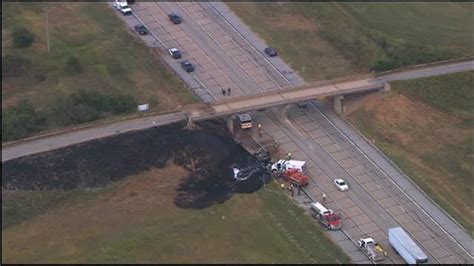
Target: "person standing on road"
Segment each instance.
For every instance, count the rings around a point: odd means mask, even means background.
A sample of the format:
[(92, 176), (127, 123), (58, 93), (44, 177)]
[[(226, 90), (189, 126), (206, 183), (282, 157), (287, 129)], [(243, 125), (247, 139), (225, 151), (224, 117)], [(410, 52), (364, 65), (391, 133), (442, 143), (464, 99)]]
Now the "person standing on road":
[(228, 92), (228, 96), (231, 96), (231, 88), (229, 87), (227, 91)]
[(323, 198), (323, 202), (326, 202), (326, 197), (327, 197), (325, 193), (324, 192), (322, 196)]
[(222, 87), (222, 93), (225, 97), (225, 89), (226, 88)]

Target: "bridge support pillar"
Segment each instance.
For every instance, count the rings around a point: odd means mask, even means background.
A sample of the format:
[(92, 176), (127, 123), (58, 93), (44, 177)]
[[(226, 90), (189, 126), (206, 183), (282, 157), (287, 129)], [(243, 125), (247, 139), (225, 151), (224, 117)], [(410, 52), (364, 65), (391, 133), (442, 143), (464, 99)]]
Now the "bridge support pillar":
[(189, 129), (193, 129), (194, 127), (194, 121), (193, 123), (192, 118), (193, 117), (189, 116), (187, 122), (186, 128)]
[(387, 92), (391, 90), (391, 87), (389, 83), (388, 82), (384, 82), (382, 90), (383, 92)]
[(233, 116), (228, 116), (226, 119), (227, 127), (229, 131), (233, 136), (234, 134), (234, 125)]
[(340, 96), (334, 96), (334, 109), (337, 114), (343, 114), (343, 110), (344, 108), (342, 102), (342, 101), (344, 97), (343, 95), (338, 95)]

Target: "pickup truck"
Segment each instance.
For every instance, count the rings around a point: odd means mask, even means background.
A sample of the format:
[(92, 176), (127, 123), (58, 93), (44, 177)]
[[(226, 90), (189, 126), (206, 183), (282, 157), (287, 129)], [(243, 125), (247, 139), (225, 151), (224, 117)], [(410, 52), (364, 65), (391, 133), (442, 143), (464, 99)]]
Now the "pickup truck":
[(375, 262), (384, 260), (384, 256), (386, 256), (386, 253), (380, 244), (376, 243), (374, 239), (371, 237), (363, 237), (358, 241), (358, 245), (360, 249), (364, 252), (369, 259)]
[(124, 15), (128, 15), (132, 13), (132, 11), (130, 7), (129, 7), (127, 2), (125, 1), (115, 1), (114, 3), (114, 7)]

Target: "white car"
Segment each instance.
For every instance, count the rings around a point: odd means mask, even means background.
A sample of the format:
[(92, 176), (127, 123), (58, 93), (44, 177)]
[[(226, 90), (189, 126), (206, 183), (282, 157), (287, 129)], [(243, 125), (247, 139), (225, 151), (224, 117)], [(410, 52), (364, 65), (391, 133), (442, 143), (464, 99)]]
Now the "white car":
[(335, 179), (334, 182), (337, 187), (340, 191), (347, 191), (349, 188), (346, 182), (342, 179), (338, 178), (339, 179)]
[(177, 59), (181, 58), (181, 52), (176, 48), (170, 48), (168, 51), (169, 55), (173, 57), (171, 58)]

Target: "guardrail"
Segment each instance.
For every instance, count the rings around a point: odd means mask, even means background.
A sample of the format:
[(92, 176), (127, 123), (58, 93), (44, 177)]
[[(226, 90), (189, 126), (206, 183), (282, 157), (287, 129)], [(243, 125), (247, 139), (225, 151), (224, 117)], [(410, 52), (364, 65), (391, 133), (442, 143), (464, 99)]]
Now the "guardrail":
[(179, 112), (181, 107), (171, 110), (160, 112), (134, 113), (134, 114), (102, 119), (74, 126), (64, 128), (57, 130), (58, 129), (47, 131), (45, 131), (41, 134), (18, 140), (11, 141), (2, 143), (2, 148), (7, 147), (13, 146), (22, 143), (32, 141), (38, 139), (69, 133), (85, 129), (97, 127), (110, 125), (119, 122), (141, 118), (145, 118), (160, 115), (164, 115)]
[(439, 66), (447, 64), (450, 64), (458, 62), (467, 62), (473, 60), (474, 60), (474, 57), (462, 57), (464, 58), (459, 58), (440, 61), (434, 62), (415, 65), (406, 66), (395, 69), (382, 72), (378, 72), (374, 73), (374, 76), (377, 77), (385, 76), (387, 75), (394, 74), (411, 70), (421, 69), (422, 68), (434, 66)]

